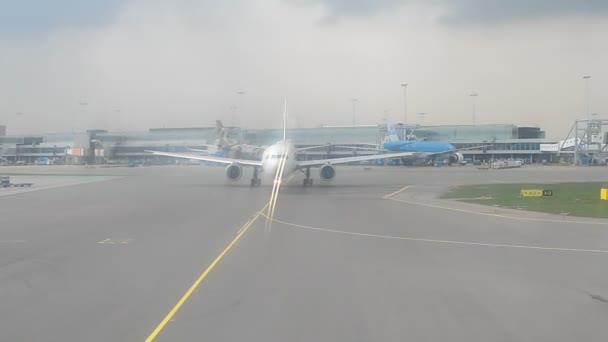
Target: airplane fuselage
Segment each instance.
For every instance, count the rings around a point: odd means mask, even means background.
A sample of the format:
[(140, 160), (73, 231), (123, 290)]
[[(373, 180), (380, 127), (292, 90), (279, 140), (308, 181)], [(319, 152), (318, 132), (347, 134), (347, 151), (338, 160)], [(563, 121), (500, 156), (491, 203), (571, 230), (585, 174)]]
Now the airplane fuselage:
[(402, 152), (425, 153), (435, 153), (455, 151), (456, 149), (454, 146), (448, 143), (438, 142), (414, 141), (407, 141), (401, 140), (399, 141), (391, 141), (384, 143), (384, 148), (390, 151)]
[(262, 170), (264, 174), (274, 177), (280, 176), (276, 173), (284, 162), (284, 164), (280, 174), (281, 178), (285, 178), (297, 169), (296, 150), (294, 144), (289, 140), (279, 142), (268, 147), (264, 152), (262, 156)]

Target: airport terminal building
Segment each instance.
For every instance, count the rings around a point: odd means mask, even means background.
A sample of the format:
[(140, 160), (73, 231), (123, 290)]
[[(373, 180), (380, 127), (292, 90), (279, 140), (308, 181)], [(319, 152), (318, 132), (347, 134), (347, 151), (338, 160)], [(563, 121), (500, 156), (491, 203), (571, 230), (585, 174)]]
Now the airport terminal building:
[[(149, 162), (175, 162), (145, 153), (146, 149), (168, 152), (189, 152), (187, 148), (196, 149), (206, 149), (207, 144), (214, 144), (215, 127), (191, 128), (152, 128), (147, 131), (131, 132), (109, 132), (105, 130), (89, 130), (83, 133), (76, 133), (15, 136), (0, 135), (0, 163), (60, 163), (75, 164)], [(406, 131), (403, 125), (396, 125), (396, 130), (401, 140), (406, 136), (420, 140), (443, 142), (448, 142), (460, 149), (467, 162), (509, 159), (522, 159), (528, 162), (555, 161), (555, 153), (548, 151), (541, 151), (541, 144), (554, 144), (558, 142), (545, 140), (545, 132), (537, 127), (520, 127), (510, 124), (481, 125), (408, 126)], [(370, 145), (381, 147), (387, 136), (386, 125), (367, 125), (365, 126), (333, 126), (289, 129), (287, 135), (298, 147), (302, 147), (333, 144), (333, 146), (305, 151), (301, 157), (305, 159), (335, 157), (368, 154)], [(245, 129), (237, 127), (225, 127), (227, 138), (244, 144), (260, 146), (270, 145), (282, 139), (282, 129)], [(243, 151), (245, 157), (255, 158), (252, 151)]]

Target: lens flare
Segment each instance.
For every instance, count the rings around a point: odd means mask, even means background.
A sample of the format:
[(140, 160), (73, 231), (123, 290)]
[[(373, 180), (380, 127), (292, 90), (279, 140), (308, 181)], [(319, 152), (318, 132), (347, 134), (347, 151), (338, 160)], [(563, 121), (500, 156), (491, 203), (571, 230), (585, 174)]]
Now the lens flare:
[(279, 160), (279, 164), (277, 168), (273, 183), (273, 187), (269, 203), (266, 223), (266, 232), (270, 231), (272, 223), (272, 219), (274, 216), (276, 205), (278, 198), (278, 193), (279, 193), (286, 162), (286, 158), (287, 146), (283, 144), (283, 150), (281, 154), (281, 158)]

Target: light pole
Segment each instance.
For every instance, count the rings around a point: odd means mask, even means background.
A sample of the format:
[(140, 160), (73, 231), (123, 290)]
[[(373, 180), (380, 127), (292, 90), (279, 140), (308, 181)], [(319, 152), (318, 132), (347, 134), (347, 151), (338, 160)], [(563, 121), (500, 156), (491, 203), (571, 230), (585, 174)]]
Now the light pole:
[(479, 95), (475, 92), (474, 92), (469, 95), (472, 99), (472, 113), (473, 125), (476, 125), (476, 99), (478, 96)]
[(424, 123), (424, 116), (428, 113), (422, 112), (420, 114), (419, 112), (420, 121), (419, 125), (422, 126)]
[(407, 83), (403, 83), (402, 82), (401, 87), (403, 87), (403, 103), (404, 119), (403, 123), (404, 129), (404, 139), (407, 140), (407, 88), (408, 84)]
[(586, 75), (581, 78), (584, 80), (585, 86), (585, 91), (586, 111), (586, 115), (588, 121), (590, 118), (590, 99), (589, 88), (589, 84), (591, 77), (590, 75)]
[(352, 105), (352, 125), (355, 126), (356, 124), (356, 104), (358, 100), (357, 98), (353, 98), (351, 99)]

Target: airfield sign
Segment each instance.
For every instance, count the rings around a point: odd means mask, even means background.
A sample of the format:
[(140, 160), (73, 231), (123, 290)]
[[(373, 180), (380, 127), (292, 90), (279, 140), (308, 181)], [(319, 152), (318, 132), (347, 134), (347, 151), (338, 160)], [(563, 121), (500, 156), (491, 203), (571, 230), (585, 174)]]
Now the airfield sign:
[(542, 197), (553, 196), (553, 192), (552, 190), (540, 189), (521, 189), (520, 191), (520, 195), (524, 197)]

